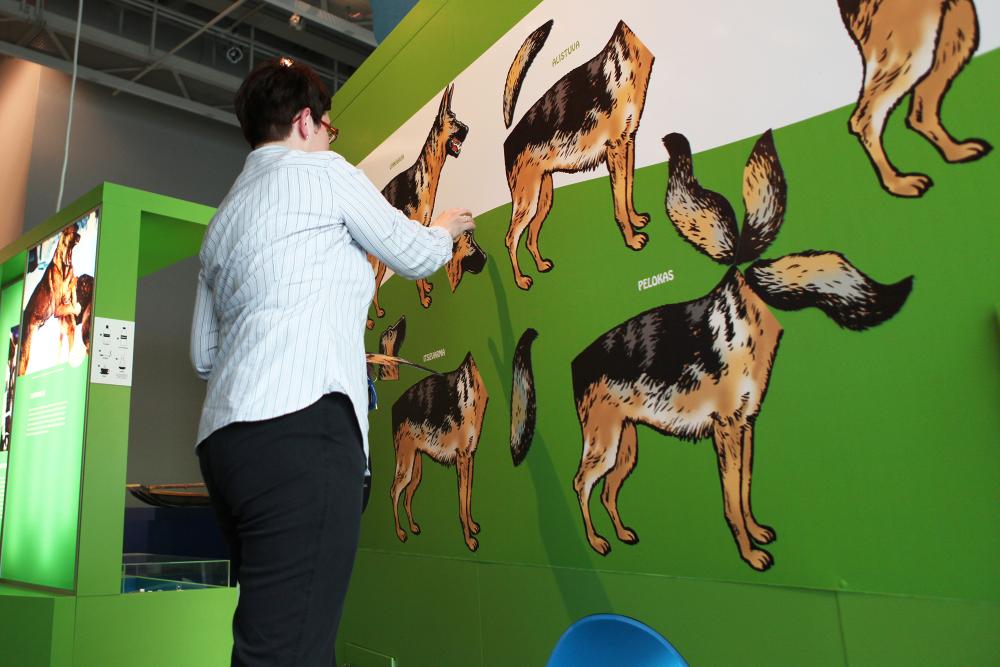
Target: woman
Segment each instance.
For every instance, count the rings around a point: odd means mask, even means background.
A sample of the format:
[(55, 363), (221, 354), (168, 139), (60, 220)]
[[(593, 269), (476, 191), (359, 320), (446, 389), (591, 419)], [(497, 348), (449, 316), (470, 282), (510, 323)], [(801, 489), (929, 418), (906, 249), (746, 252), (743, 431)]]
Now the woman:
[(243, 83), (235, 98), (236, 113), (251, 150), (243, 169), (209, 225), (203, 241), (191, 347), (193, 366), (208, 385), (199, 428), (197, 451), (205, 480), (230, 549), (241, 592), (233, 623), (232, 666), (334, 666), (334, 642), (358, 542), (363, 483), (367, 470), (367, 381), (363, 336), (375, 280), (366, 252), (408, 279), (427, 278), (451, 258), (453, 240), (475, 226), (469, 210), (448, 210), (426, 228), (390, 206), (363, 173), (328, 148), (337, 134), (324, 117), (331, 97), (314, 71), (285, 58), (261, 63)]

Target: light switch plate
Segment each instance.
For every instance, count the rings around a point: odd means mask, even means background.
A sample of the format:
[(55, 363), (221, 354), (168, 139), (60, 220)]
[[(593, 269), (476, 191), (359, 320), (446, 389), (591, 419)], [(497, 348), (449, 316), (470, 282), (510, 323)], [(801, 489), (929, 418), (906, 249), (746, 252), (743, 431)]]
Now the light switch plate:
[(91, 373), (91, 382), (124, 386), (131, 386), (132, 378), (135, 322), (131, 321), (95, 317), (91, 333), (92, 346)]

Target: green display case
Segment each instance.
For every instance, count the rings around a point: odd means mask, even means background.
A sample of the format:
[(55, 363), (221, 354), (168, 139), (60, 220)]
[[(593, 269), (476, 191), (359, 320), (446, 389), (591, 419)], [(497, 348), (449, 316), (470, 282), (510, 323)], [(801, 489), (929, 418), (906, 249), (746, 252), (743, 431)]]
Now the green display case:
[[(0, 449), (0, 475), (7, 500), (0, 540), (0, 615), (7, 620), (0, 628), (0, 663), (23, 666), (118, 665), (141, 658), (145, 665), (224, 664), (231, 648), (229, 627), (237, 593), (226, 585), (229, 563), (130, 556), (122, 559), (131, 387), (89, 382), (89, 358), (71, 357), (80, 343), (59, 344), (59, 354), (66, 350), (65, 362), (46, 369), (40, 359), (41, 342), (35, 341), (25, 373), (17, 362), (15, 335), (8, 346), (3, 445)], [(134, 322), (138, 279), (197, 253), (213, 208), (105, 182), (0, 251), (0, 332), (23, 335), (37, 276), (46, 263), (56, 263), (53, 245), (67, 227), (78, 232), (82, 249), (86, 234), (93, 232), (92, 286), (90, 322), (99, 317)], [(67, 407), (54, 418), (52, 406), (31, 403), (44, 398)], [(156, 595), (136, 595), (125, 590), (158, 591)], [(78, 282), (84, 271), (74, 257)], [(6, 399), (13, 383), (13, 402)]]

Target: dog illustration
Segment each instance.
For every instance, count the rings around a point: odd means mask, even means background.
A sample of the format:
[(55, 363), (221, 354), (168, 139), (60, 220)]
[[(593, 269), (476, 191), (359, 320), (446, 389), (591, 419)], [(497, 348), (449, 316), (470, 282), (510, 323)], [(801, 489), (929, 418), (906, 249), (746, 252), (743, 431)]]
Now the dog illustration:
[(420, 526), (413, 520), (412, 499), (421, 482), (423, 454), (444, 466), (456, 465), (459, 491), (459, 516), (466, 546), (472, 551), (478, 549), (479, 524), (472, 517), (472, 497), (474, 461), (489, 397), (475, 361), (470, 351), (457, 369), (447, 373), (431, 375), (411, 386), (394, 404), (392, 410), (392, 426), (396, 468), (390, 494), (392, 500), (396, 534), (399, 540), (405, 542), (407, 537), (400, 524), (398, 512), (399, 496), (406, 489), (404, 505), (410, 532), (415, 535), (420, 534)]
[(94, 278), (89, 275), (85, 274), (78, 277), (76, 287), (76, 297), (82, 309), (80, 315), (77, 316), (76, 323), (81, 329), (81, 339), (85, 346), (86, 353), (89, 354), (91, 347), (91, 328), (92, 322)]
[[(403, 212), (406, 216), (427, 226), (431, 220), (442, 169), (448, 156), (458, 157), (470, 129), (458, 119), (450, 107), (455, 84), (450, 84), (442, 96), (439, 109), (419, 157), (413, 165), (396, 175), (382, 190), (382, 194), (389, 203)], [(384, 312), (378, 302), (379, 289), (385, 278), (386, 265), (370, 254), (369, 260), (376, 274), (373, 304), (377, 317), (384, 317)], [(416, 281), (421, 305), (425, 308), (430, 307), (433, 284), (421, 279)], [(370, 319), (368, 329), (374, 325)], [(454, 258), (450, 262), (461, 261)]]
[[(505, 140), (504, 151), (507, 178), (512, 198), (512, 214), (506, 242), (517, 286), (525, 290), (530, 288), (533, 279), (521, 273), (517, 257), (519, 240), (527, 227), (528, 233), (526, 245), (540, 273), (553, 269), (552, 261), (542, 258), (538, 244), (540, 230), (551, 208), (553, 200), (552, 173), (557, 172), (578, 172), (592, 169), (604, 161), (609, 171), (615, 216), (627, 246), (639, 251), (647, 241), (646, 234), (634, 231), (648, 224), (649, 216), (635, 212), (632, 195), (635, 135), (638, 129), (654, 59), (653, 55), (624, 22), (619, 22), (606, 46), (592, 59), (563, 76), (529, 108)], [(520, 87), (528, 68), (550, 32), (552, 25), (551, 20), (530, 35), (517, 54), (509, 71), (504, 92), (504, 121), (509, 128)]]
[[(405, 316), (401, 316), (398, 321), (381, 333), (379, 344), (379, 354), (391, 357), (398, 354), (405, 339), (406, 327)], [(369, 376), (383, 380), (399, 380), (399, 369), (398, 364), (389, 362), (383, 365), (378, 365), (376, 370), (376, 364), (369, 364)]]
[[(672, 133), (663, 139), (670, 156), (666, 210), (680, 235), (714, 260), (729, 267), (719, 284), (703, 297), (691, 301), (664, 305), (639, 314), (602, 334), (571, 362), (574, 397), (583, 437), (582, 459), (573, 481), (589, 545), (602, 556), (608, 554), (611, 545), (595, 531), (590, 512), (590, 497), (595, 484), (604, 479), (601, 501), (610, 515), (618, 539), (628, 544), (638, 543), (638, 535), (622, 521), (617, 502), (621, 488), (637, 462), (637, 425), (644, 424), (664, 434), (692, 441), (711, 436), (715, 446), (723, 495), (724, 514), (742, 558), (755, 570), (764, 571), (773, 564), (772, 555), (756, 546), (773, 542), (776, 531), (758, 522), (751, 508), (750, 495), (755, 423), (765, 397), (782, 329), (767, 305), (790, 311), (815, 306), (844, 328), (862, 330), (890, 319), (902, 306), (911, 290), (912, 276), (890, 286), (876, 283), (837, 252), (806, 251), (771, 260), (758, 259), (774, 240), (783, 222), (786, 202), (786, 184), (770, 131), (758, 139), (744, 171), (745, 218), (739, 234), (732, 206), (719, 194), (702, 188), (693, 175), (690, 147), (684, 136)], [(738, 264), (753, 261), (744, 274)]]
[(79, 243), (80, 237), (77, 225), (70, 225), (62, 231), (52, 259), (31, 295), (25, 308), (23, 338), (18, 375), (24, 375), (28, 366), (33, 335), (49, 318), (56, 317), (60, 323), (59, 352), (60, 356), (65, 340), (71, 351), (75, 337), (76, 319), (83, 309), (77, 299), (77, 279), (73, 271), (72, 256), (74, 247)]
[(897, 171), (885, 154), (882, 137), (887, 117), (906, 94), (912, 93), (907, 125), (930, 141), (948, 162), (961, 162), (979, 159), (991, 150), (990, 144), (980, 138), (957, 142), (941, 124), (940, 116), (942, 101), (952, 82), (978, 47), (978, 26), (976, 10), (972, 0), (837, 0), (843, 21), (860, 52), (863, 63), (863, 82), (857, 106), (849, 122), (849, 129), (861, 142), (878, 174), (884, 189), (899, 197), (920, 197), (932, 184), (930, 177), (920, 173), (904, 174)]

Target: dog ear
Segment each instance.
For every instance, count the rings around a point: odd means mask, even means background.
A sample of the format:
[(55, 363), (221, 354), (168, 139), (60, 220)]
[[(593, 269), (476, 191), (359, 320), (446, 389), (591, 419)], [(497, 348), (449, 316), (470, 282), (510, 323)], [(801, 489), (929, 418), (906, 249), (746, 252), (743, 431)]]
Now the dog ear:
[(744, 170), (743, 197), (745, 210), (744, 221), (735, 263), (741, 263), (756, 259), (767, 249), (777, 236), (783, 222), (786, 209), (787, 189), (783, 171), (774, 145), (772, 133), (770, 129), (757, 140)]
[(875, 281), (855, 267), (841, 253), (807, 251), (802, 253), (790, 254), (779, 259), (755, 262), (746, 271), (747, 284), (769, 305), (783, 310), (796, 310), (816, 306), (842, 327), (854, 330), (862, 330), (878, 325), (894, 316), (905, 302), (912, 288), (912, 276), (894, 284), (886, 285)]
[(444, 120), (451, 108), (451, 100), (454, 87), (453, 83), (447, 86), (442, 96), (439, 108), (438, 115), (440, 119)]
[(669, 155), (669, 181), (665, 201), (666, 212), (674, 226), (684, 239), (698, 250), (718, 262), (728, 265), (732, 263), (735, 256), (738, 233), (734, 210), (726, 198), (720, 194), (702, 187), (694, 175), (691, 148), (686, 136), (678, 133), (671, 133), (663, 138), (663, 143)]

